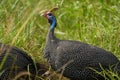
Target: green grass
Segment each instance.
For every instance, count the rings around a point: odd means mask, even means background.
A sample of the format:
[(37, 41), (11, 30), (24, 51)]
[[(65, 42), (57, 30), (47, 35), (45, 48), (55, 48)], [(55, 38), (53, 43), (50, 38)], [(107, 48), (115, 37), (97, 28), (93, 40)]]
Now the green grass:
[(120, 0), (8, 0), (1, 0), (0, 3), (0, 42), (7, 44), (11, 44), (20, 48), (27, 52), (36, 62), (40, 62), (45, 64), (46, 61), (43, 57), (43, 51), (45, 43), (46, 36), (49, 28), (49, 25), (47, 21), (44, 17), (40, 16), (41, 11), (46, 9), (50, 9), (55, 6), (59, 6), (59, 10), (55, 12), (55, 16), (57, 17), (57, 25), (55, 33), (58, 38), (63, 39), (76, 40), (88, 43), (93, 45), (98, 46), (113, 53), (115, 55), (120, 59), (120, 45), (119, 47), (120, 41)]

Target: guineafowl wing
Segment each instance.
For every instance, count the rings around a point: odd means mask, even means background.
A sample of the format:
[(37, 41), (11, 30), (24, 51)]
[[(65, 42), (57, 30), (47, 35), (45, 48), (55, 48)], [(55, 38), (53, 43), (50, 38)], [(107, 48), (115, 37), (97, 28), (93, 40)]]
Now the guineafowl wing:
[(109, 52), (104, 50), (104, 49), (96, 47), (97, 46), (94, 46), (84, 43), (77, 41), (70, 41), (66, 40), (68, 41), (63, 41), (59, 42), (57, 47), (56, 50), (56, 54), (58, 55), (56, 59), (59, 59), (61, 57), (60, 61), (61, 60), (65, 59), (66, 60), (62, 61), (66, 63), (66, 61), (73, 60), (75, 61), (76, 59), (78, 63), (79, 60), (80, 62), (83, 61), (87, 62), (88, 65), (95, 65), (97, 62), (97, 64), (100, 63), (103, 65), (108, 65), (108, 64), (110, 65), (115, 63), (119, 61), (113, 54)]
[(90, 76), (89, 74), (93, 74), (93, 72), (88, 68), (92, 68), (99, 71), (101, 70), (100, 65), (104, 68), (109, 68), (109, 66), (114, 65), (120, 61), (111, 53), (100, 48), (84, 43), (77, 41), (71, 41), (65, 40), (67, 41), (61, 41), (57, 44), (58, 46), (57, 45), (56, 50), (55, 65), (56, 69), (60, 69), (62, 66), (64, 69), (64, 76), (70, 76), (68, 77), (73, 76), (80, 77), (84, 76), (84, 77), (89, 75)]

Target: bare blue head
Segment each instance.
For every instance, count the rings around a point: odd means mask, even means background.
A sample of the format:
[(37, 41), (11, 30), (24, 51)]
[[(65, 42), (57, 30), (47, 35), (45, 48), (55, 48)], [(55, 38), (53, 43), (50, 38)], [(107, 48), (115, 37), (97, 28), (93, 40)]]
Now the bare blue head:
[(50, 29), (53, 30), (56, 26), (56, 21), (57, 23), (55, 16), (50, 12), (46, 13), (44, 15), (48, 20), (48, 21), (50, 24)]

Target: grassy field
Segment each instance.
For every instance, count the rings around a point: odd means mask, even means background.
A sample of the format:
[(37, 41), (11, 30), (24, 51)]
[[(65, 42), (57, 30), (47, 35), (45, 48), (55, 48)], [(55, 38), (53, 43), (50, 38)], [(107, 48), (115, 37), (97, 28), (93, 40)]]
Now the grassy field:
[(58, 38), (63, 39), (76, 40), (88, 43), (93, 45), (98, 46), (113, 53), (115, 55), (120, 59), (120, 0), (0, 0), (0, 42), (7, 44), (10, 44), (18, 47), (27, 52), (36, 62), (40, 62), (46, 64), (46, 62), (44, 58), (43, 57), (43, 51), (45, 43), (46, 36), (49, 28), (49, 25), (47, 21), (44, 17), (40, 16), (41, 11), (45, 10), (49, 10), (55, 6), (59, 6), (59, 10), (55, 12), (55, 16), (57, 17), (57, 25), (55, 33)]

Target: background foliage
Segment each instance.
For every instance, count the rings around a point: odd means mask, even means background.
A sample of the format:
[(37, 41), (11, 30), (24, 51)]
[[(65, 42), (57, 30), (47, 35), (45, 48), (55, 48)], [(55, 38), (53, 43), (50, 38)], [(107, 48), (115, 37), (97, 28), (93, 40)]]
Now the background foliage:
[(25, 51), (37, 62), (45, 63), (46, 62), (44, 58), (43, 57), (43, 51), (45, 43), (45, 39), (49, 28), (49, 25), (47, 21), (44, 17), (40, 16), (41, 11), (45, 10), (49, 10), (55, 6), (59, 6), (59, 10), (55, 12), (55, 16), (57, 17), (57, 25), (55, 33), (58, 38), (63, 39), (76, 40), (91, 44), (105, 49), (111, 52), (115, 55), (120, 59), (120, 0), (0, 0), (0, 42), (7, 44), (10, 44), (18, 47)]

